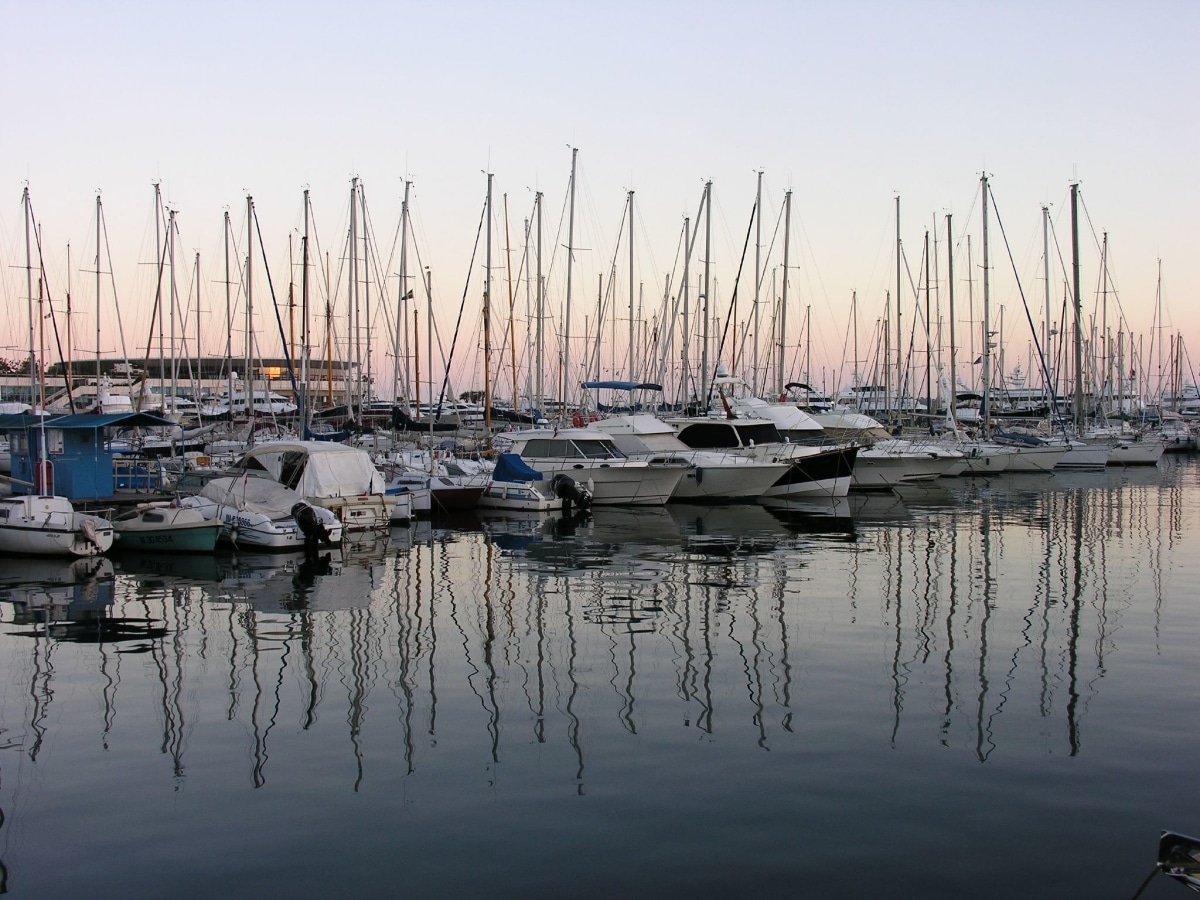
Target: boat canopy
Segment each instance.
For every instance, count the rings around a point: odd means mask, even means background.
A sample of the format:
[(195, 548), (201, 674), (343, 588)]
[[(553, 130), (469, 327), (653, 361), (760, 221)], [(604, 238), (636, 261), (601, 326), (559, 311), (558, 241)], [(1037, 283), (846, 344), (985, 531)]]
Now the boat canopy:
[(493, 481), (515, 483), (542, 480), (542, 474), (527, 465), (518, 454), (510, 453), (500, 453), (497, 459), (492, 476)]
[(304, 498), (297, 492), (267, 478), (222, 476), (210, 480), (201, 488), (200, 495), (218, 504), (234, 506), (238, 509), (264, 514), (273, 520), (290, 516), (292, 507)]
[(365, 451), (340, 444), (321, 441), (280, 441), (265, 443), (249, 450), (242, 458), (241, 468), (249, 472), (260, 471), (306, 498), (322, 499), (370, 494), (384, 494), (384, 480)]

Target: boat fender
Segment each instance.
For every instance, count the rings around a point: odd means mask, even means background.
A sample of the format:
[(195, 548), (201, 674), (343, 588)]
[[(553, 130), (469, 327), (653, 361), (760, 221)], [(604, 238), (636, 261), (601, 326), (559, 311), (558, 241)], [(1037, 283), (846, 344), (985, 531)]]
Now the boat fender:
[(81, 530), (86, 540), (92, 544), (98, 550), (102, 550), (97, 528), (95, 521), (89, 518), (85, 518), (81, 520)]

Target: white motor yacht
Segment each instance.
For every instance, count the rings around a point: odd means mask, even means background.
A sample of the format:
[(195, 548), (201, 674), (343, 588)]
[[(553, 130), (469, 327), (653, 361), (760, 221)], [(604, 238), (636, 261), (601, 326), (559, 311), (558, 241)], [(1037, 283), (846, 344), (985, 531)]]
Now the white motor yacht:
[(754, 458), (726, 450), (694, 449), (680, 440), (675, 428), (652, 414), (615, 415), (592, 422), (586, 427), (610, 436), (619, 449), (631, 458), (655, 461), (680, 460), (687, 464), (688, 469), (672, 496), (673, 500), (688, 502), (706, 502), (756, 499), (787, 474), (791, 467), (791, 462)]
[(518, 454), (525, 463), (548, 480), (561, 473), (586, 486), (591, 491), (594, 505), (663, 505), (672, 496), (689, 467), (682, 459), (661, 462), (631, 458), (619, 449), (611, 436), (587, 428), (539, 429), (503, 432), (495, 436), (494, 444), (498, 449)]

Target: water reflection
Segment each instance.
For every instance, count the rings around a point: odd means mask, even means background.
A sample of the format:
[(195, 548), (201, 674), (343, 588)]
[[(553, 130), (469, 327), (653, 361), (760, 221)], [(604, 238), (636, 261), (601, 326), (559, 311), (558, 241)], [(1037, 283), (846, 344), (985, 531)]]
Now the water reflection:
[[(4, 699), (4, 746), (39, 762), (52, 728), (97, 732), (102, 753), (120, 731), (126, 745), (152, 747), (179, 788), (196, 762), (240, 769), (249, 785), (262, 789), (305, 757), (320, 758), (321, 777), (356, 791), (398, 759), (402, 776), (417, 777), (438, 761), (469, 777), (479, 763), (493, 785), (502, 764), (544, 747), (547, 778), (561, 772), (584, 795), (593, 760), (631, 738), (685, 731), (700, 740), (724, 739), (762, 752), (817, 740), (823, 723), (856, 747), (881, 738), (892, 748), (934, 745), (986, 762), (1008, 747), (1074, 756), (1088, 752), (1088, 712), (1103, 689), (1117, 648), (1141, 656), (1143, 630), (1158, 638), (1172, 570), (1188, 552), (1182, 536), (1197, 518), (1176, 476), (1154, 474), (972, 479), (921, 492), (853, 497), (826, 503), (623, 510), (601, 508), (582, 514), (415, 524), (367, 544), (305, 556), (135, 557), (77, 562), (6, 561), (0, 589), (8, 626), (2, 652), (25, 655), (27, 697)], [(90, 681), (56, 717), (57, 647), (82, 643), (72, 654), (73, 675)], [(133, 652), (145, 663), (122, 670), (121, 658)]]

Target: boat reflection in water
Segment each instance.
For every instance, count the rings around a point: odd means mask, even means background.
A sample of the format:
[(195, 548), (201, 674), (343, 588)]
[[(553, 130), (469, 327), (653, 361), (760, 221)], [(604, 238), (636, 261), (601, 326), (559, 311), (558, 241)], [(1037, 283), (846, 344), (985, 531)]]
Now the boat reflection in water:
[[(370, 890), (391, 876), (396, 840), (409, 848), (405, 874), (416, 893), (466, 896), (520, 883), (534, 893), (585, 882), (596, 895), (633, 891), (652, 871), (682, 889), (783, 896), (800, 882), (820, 896), (843, 894), (847, 848), (858, 848), (863, 817), (888, 836), (871, 857), (902, 894), (1011, 897), (1035, 880), (1057, 895), (1095, 896), (1144, 875), (1138, 829), (1194, 814), (1191, 724), (1200, 713), (1196, 692), (1158, 676), (1190, 666), (1200, 614), (1187, 599), (1200, 571), (1194, 465), (1142, 474), (966, 480), (911, 496), (856, 496), (815, 504), (687, 506), (474, 520), (466, 529), (424, 521), (363, 546), (304, 556), (219, 556), (192, 570), (161, 556), (157, 568), (123, 558), (117, 571), (89, 572), (65, 564), (0, 585), (12, 625), (35, 636), (32, 664), (19, 635), (0, 635), (0, 654), (30, 668), (27, 690), (0, 696), (6, 746), (37, 759), (39, 802), (57, 814), (22, 808), (22, 838), (3, 859), (30, 895), (65, 894), (97, 878), (94, 865), (50, 864), (55, 838), (83, 850), (95, 843), (88, 806), (110, 803), (165, 786), (181, 838), (197, 837), (247, 819), (275, 833), (250, 847), (239, 829), (219, 845), (229, 870), (206, 867), (207, 852), (175, 854), (198, 892), (245, 893), (236, 873), (253, 867), (290, 884), (299, 853), (309, 891)], [(142, 666), (120, 665), (123, 647), (71, 645), (70, 678), (88, 689), (56, 690), (66, 632), (54, 628), (92, 590), (107, 619), (144, 622)], [(153, 861), (155, 817), (128, 816), (120, 826), (124, 872)], [(70, 789), (69, 769), (92, 766), (109, 745), (120, 746), (84, 799)], [(9, 809), (27, 774), (6, 768), (0, 799)], [(1062, 857), (1089, 846), (1087, 871), (1060, 875)], [(62, 592), (47, 622), (29, 591)], [(997, 845), (1016, 863), (997, 867)], [(345, 838), (330, 846), (327, 824)], [(99, 877), (120, 883), (116, 866)]]

